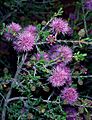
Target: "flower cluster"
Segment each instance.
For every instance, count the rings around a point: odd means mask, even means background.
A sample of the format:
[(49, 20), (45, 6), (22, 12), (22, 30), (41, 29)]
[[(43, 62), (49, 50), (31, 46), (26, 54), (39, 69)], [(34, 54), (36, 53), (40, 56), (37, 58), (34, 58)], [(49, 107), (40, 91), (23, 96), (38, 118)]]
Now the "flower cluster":
[(72, 30), (69, 25), (67, 21), (66, 21), (61, 18), (55, 18), (51, 23), (50, 25), (51, 29), (52, 30), (56, 32), (57, 33), (62, 33), (64, 36), (66, 34), (70, 35), (71, 32), (72, 34)]
[(60, 94), (61, 98), (68, 102), (70, 104), (76, 101), (78, 97), (78, 95), (77, 91), (73, 88), (70, 87), (72, 83), (71, 73), (70, 69), (65, 65), (67, 64), (71, 61), (73, 56), (72, 51), (72, 49), (67, 46), (66, 46), (54, 45), (56, 46), (52, 46), (52, 47), (49, 51), (49, 58), (52, 60), (56, 61), (56, 65), (57, 64), (55, 69), (53, 70), (52, 75), (51, 77), (50, 75), (49, 81), (52, 85), (54, 87), (64, 87), (64, 85), (68, 86), (65, 88), (64, 89), (61, 94), (61, 96)]
[(92, 10), (92, 0), (86, 0), (85, 4), (85, 8), (88, 10)]
[(14, 49), (18, 52), (26, 52), (32, 50), (33, 48), (35, 38), (30, 32), (24, 31), (17, 36), (17, 39), (18, 40), (14, 41)]
[[(61, 45), (54, 45), (56, 46), (52, 46), (48, 53), (46, 52), (37, 53), (35, 56), (35, 57), (37, 61), (41, 59), (43, 59), (47, 61), (52, 60), (56, 63), (52, 72), (52, 74), (49, 78), (49, 82), (51, 83), (53, 87), (58, 87), (62, 88), (66, 86), (67, 86), (62, 92), (60, 96), (61, 96), (61, 98), (65, 100), (70, 104), (76, 101), (78, 97), (77, 91), (73, 88), (70, 87), (72, 83), (71, 71), (69, 67), (66, 66), (68, 63), (72, 61), (73, 53), (72, 54), (72, 49), (67, 46)], [(26, 27), (22, 30), (20, 29), (22, 29), (20, 25), (13, 22), (11, 24), (7, 26), (8, 31), (6, 32), (4, 36), (9, 40), (13, 38), (16, 38), (13, 41), (14, 49), (18, 52), (27, 52), (32, 50), (34, 45), (36, 36), (37, 34), (37, 30), (35, 26), (31, 25), (30, 25)], [(51, 23), (50, 25), (52, 34), (49, 35), (46, 40), (47, 40), (47, 43), (51, 45), (56, 42), (56, 40), (58, 33), (62, 33), (63, 35), (68, 34), (66, 35), (70, 35), (72, 34), (72, 30), (69, 25), (67, 21), (66, 21), (61, 18), (55, 18)]]
[(68, 46), (62, 46), (57, 50), (60, 52), (63, 59), (63, 62), (67, 63), (71, 61), (73, 56), (72, 53), (71, 47), (70, 49)]
[(6, 32), (4, 34), (4, 38), (5, 38), (9, 41), (13, 39), (13, 37), (17, 36), (16, 35), (22, 28), (20, 25), (14, 22), (12, 22), (12, 23), (6, 26)]
[(31, 51), (33, 49), (34, 41), (35, 40), (37, 31), (35, 26), (31, 25), (30, 24), (27, 28), (26, 26), (22, 32), (20, 30), (22, 29), (20, 25), (16, 23), (13, 22), (9, 25), (7, 25), (7, 30), (4, 34), (4, 37), (8, 40), (12, 40), (13, 41), (14, 49), (18, 52), (24, 52)]
[(77, 91), (73, 88), (69, 87), (70, 88), (66, 88), (62, 91), (61, 92), (62, 97), (61, 95), (61, 97), (70, 104), (71, 104), (77, 100), (78, 96), (78, 95)]
[(16, 23), (12, 22), (11, 24), (7, 26), (9, 32), (12, 32), (10, 31), (14, 32), (18, 32), (22, 29), (20, 25)]
[(64, 62), (65, 64), (69, 63), (72, 59), (73, 55), (72, 53), (72, 49), (67, 46), (63, 46), (57, 45), (56, 46), (52, 46), (52, 47), (49, 52), (49, 56), (51, 60), (54, 60), (58, 62)]
[[(52, 86), (56, 87), (63, 86), (64, 84), (71, 84), (72, 83), (72, 80), (71, 80), (71, 72), (70, 72), (70, 69), (67, 67), (66, 66), (62, 65), (64, 63), (61, 64), (56, 66), (55, 70), (53, 71), (52, 76), (49, 78), (49, 82), (52, 84)], [(62, 66), (62, 67), (61, 67)]]

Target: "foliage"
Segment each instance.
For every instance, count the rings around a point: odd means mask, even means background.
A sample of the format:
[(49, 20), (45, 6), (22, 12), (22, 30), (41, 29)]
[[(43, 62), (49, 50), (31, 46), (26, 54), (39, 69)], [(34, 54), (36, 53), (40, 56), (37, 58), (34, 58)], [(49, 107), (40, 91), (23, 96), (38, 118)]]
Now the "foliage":
[[(0, 0), (0, 4), (2, 4), (1, 10), (0, 12), (1, 16), (0, 20), (1, 22), (0, 29), (1, 27), (0, 34), (1, 38), (0, 41), (0, 45), (6, 47), (1, 47), (0, 56), (0, 66), (1, 64), (0, 73), (0, 102), (1, 106), (0, 110), (1, 120), (28, 120), (54, 120), (83, 119), (91, 119), (92, 113), (92, 96), (91, 92), (92, 88), (91, 81), (92, 76), (90, 71), (92, 70), (91, 65), (91, 56), (92, 32), (92, 27), (91, 23), (92, 15), (91, 11), (83, 0), (73, 1), (73, 3), (71, 4), (64, 5), (64, 3), (57, 0), (52, 1), (48, 1), (38, 2), (35, 0), (30, 1), (26, 0), (13, 0), (5, 1)], [(63, 19), (68, 15), (65, 16), (67, 9), (70, 5), (75, 7), (74, 13), (69, 13), (67, 20)], [(56, 12), (57, 7), (58, 11)], [(6, 14), (10, 14), (7, 16)], [(55, 7), (56, 3), (56, 8)]]

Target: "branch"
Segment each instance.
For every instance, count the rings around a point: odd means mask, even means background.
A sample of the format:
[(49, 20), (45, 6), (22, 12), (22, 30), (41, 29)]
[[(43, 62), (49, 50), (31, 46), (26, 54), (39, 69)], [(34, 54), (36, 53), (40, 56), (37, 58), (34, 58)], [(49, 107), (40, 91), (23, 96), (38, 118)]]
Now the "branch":
[(7, 103), (12, 102), (10, 101), (20, 100), (18, 99), (23, 100), (27, 100), (27, 97), (16, 97), (8, 99)]
[[(68, 43), (72, 43), (75, 44), (73, 43), (77, 44), (81, 44), (92, 45), (92, 42), (88, 42), (81, 40), (57, 40), (57, 42), (61, 43), (59, 42)], [(48, 42), (47, 42), (39, 42), (34, 44), (37, 44), (35, 45), (48, 44)], [(90, 38), (90, 40), (91, 40), (91, 39)]]
[(14, 12), (9, 13), (9, 14), (4, 16), (0, 23), (2, 23), (10, 17), (12, 17), (10, 16), (18, 11), (16, 10), (12, 11)]
[[(61, 101), (54, 101), (41, 99), (42, 101), (43, 102), (48, 103), (57, 104), (58, 105), (62, 103)], [(15, 97), (8, 100), (8, 104), (9, 102), (21, 99), (22, 100), (27, 100), (27, 97)], [(91, 108), (92, 110), (92, 106), (80, 105), (76, 103), (72, 106), (80, 107), (89, 108)], [(39, 99), (35, 98), (29, 98), (32, 100), (37, 101)], [(89, 96), (88, 98), (90, 98)], [(67, 103), (66, 105), (68, 105)]]
[(85, 31), (86, 33), (87, 38), (88, 37), (88, 33), (86, 21), (86, 17), (84, 8), (84, 4), (83, 1), (85, 0), (81, 0), (82, 6), (83, 18)]
[(0, 120), (5, 120), (6, 110), (8, 102), (8, 98), (9, 99), (12, 92), (13, 85), (15, 84), (18, 76), (21, 71), (21, 69), (27, 57), (27, 55), (28, 53), (24, 54), (23, 54), (20, 65), (18, 67), (15, 75), (13, 79), (12, 80), (11, 86), (10, 89), (7, 94), (4, 102), (2, 113), (2, 119)]

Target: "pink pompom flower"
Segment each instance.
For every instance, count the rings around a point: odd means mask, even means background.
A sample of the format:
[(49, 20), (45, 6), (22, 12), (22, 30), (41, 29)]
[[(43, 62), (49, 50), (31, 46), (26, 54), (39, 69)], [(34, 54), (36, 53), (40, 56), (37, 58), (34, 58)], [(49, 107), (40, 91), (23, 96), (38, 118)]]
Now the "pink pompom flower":
[(8, 32), (18, 32), (22, 29), (20, 25), (14, 22), (11, 23), (11, 24), (7, 26)]
[(27, 26), (24, 30), (30, 32), (31, 34), (36, 35), (37, 31), (36, 27), (32, 25)]
[(78, 94), (76, 90), (76, 89), (69, 87), (70, 88), (65, 88), (62, 92), (61, 90), (61, 95), (62, 99), (63, 99), (70, 104), (74, 103), (77, 99), (78, 98)]
[(57, 63), (60, 62), (64, 62), (65, 64), (69, 63), (72, 59), (73, 55), (72, 53), (72, 49), (67, 46), (66, 46), (54, 45), (56, 46), (52, 46), (52, 47), (49, 51), (49, 55), (50, 59), (56, 61)]
[(53, 71), (52, 75), (49, 79), (49, 82), (53, 85), (51, 86), (58, 87), (63, 86), (65, 84), (70, 85), (72, 83), (71, 72), (69, 68), (64, 65), (57, 65), (55, 69)]
[(14, 41), (14, 49), (18, 52), (24, 52), (31, 51), (33, 48), (35, 38), (34, 35), (33, 36), (30, 32), (24, 31), (21, 33), (19, 33), (18, 37), (17, 35), (17, 39), (18, 40)]
[(15, 36), (16, 38), (17, 33), (22, 29), (20, 25), (16, 23), (12, 22), (11, 24), (7, 25), (4, 33), (4, 38), (6, 38), (9, 42), (11, 40), (12, 42)]
[(61, 33), (60, 32), (64, 35), (69, 33), (70, 35), (70, 31), (71, 29), (67, 21), (66, 21), (61, 18), (55, 18), (51, 23), (50, 25), (51, 29), (57, 33)]
[(63, 59), (63, 62), (67, 63), (71, 61), (73, 56), (72, 51), (72, 49), (67, 46), (61, 46), (58, 50), (58, 52), (60, 52)]

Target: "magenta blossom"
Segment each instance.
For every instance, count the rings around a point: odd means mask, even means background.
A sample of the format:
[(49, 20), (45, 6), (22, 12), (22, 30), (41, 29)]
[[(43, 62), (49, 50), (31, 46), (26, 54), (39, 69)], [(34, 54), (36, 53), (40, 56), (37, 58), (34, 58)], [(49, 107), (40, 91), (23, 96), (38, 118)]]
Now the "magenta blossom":
[(85, 4), (85, 8), (88, 10), (92, 10), (92, 0), (86, 0)]
[(71, 61), (73, 56), (72, 51), (72, 49), (67, 46), (60, 46), (62, 47), (57, 50), (62, 53), (61, 54), (61, 55), (63, 59), (63, 62), (67, 63)]
[(8, 32), (19, 32), (21, 30), (21, 26), (19, 24), (12, 22), (11, 24), (7, 26)]
[(53, 45), (49, 51), (49, 58), (52, 60), (58, 60), (60, 58), (61, 61), (61, 57), (59, 52), (58, 51), (59, 47), (62, 47), (59, 45), (55, 45), (54, 47)]
[(64, 110), (66, 113), (66, 120), (77, 120), (77, 111), (74, 107), (66, 106), (64, 109)]
[(66, 46), (54, 45), (56, 46), (52, 46), (52, 47), (49, 51), (49, 55), (50, 59), (56, 61), (57, 63), (60, 62), (64, 62), (65, 64), (69, 63), (72, 59), (73, 55), (72, 53), (72, 49), (67, 46)]
[[(70, 85), (72, 82), (70, 69), (64, 65), (57, 65), (55, 69), (53, 71), (52, 75), (49, 79), (49, 82), (53, 85), (51, 86), (58, 87), (63, 86), (65, 84)], [(62, 67), (61, 68), (61, 66), (62, 66)]]
[(36, 27), (32, 25), (30, 25), (24, 29), (26, 30), (24, 31), (27, 31), (34, 35), (36, 35), (37, 31)]
[(30, 32), (24, 31), (18, 35), (17, 38), (17, 39), (14, 43), (14, 49), (19, 52), (24, 52), (31, 51), (33, 48), (35, 38)]
[(12, 23), (6, 26), (6, 29), (4, 34), (4, 38), (6, 38), (9, 42), (11, 40), (12, 42), (15, 36), (16, 38), (17, 32), (18, 32), (22, 29), (20, 25), (16, 23), (12, 22)]
[(55, 18), (51, 23), (50, 25), (51, 29), (57, 33), (61, 33), (60, 32), (64, 35), (70, 33), (71, 28), (70, 27), (67, 21), (66, 21), (61, 18)]
[(66, 88), (62, 91), (61, 92), (62, 95), (61, 96), (62, 98), (70, 104), (71, 104), (76, 101), (78, 97), (78, 93), (77, 93), (76, 89), (69, 87), (71, 88)]
[(9, 41), (12, 40), (13, 37), (11, 33), (5, 32), (3, 37)]

